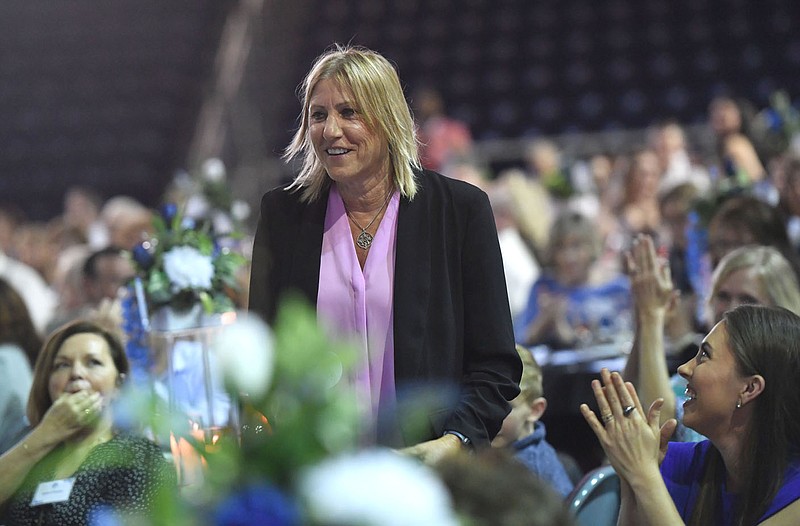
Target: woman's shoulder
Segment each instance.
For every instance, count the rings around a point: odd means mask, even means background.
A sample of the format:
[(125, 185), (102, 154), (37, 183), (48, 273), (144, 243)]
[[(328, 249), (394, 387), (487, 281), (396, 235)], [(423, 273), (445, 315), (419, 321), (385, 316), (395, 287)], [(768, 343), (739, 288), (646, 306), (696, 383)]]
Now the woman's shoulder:
[(781, 486), (766, 512), (761, 518), (760, 524), (797, 524), (800, 517), (800, 459), (795, 458), (787, 468)]
[(273, 221), (295, 222), (310, 212), (316, 216), (324, 215), (328, 199), (328, 188), (324, 190), (321, 195), (312, 201), (303, 199), (303, 187), (290, 187), (290, 185), (283, 185), (267, 191), (262, 197), (260, 211), (262, 218), (268, 218)]
[(684, 479), (685, 482), (689, 482), (700, 475), (706, 454), (711, 445), (708, 439), (700, 442), (669, 442), (666, 454), (661, 465), (661, 471), (664, 476), (674, 480), (679, 480)]
[(32, 371), (27, 357), (24, 353), (21, 348), (14, 344), (0, 344), (0, 390), (7, 391), (17, 390), (21, 388), (27, 391), (30, 387), (32, 380)]
[(281, 205), (285, 206), (294, 205), (301, 203), (302, 188), (292, 188), (287, 184), (282, 184), (271, 189), (262, 195), (262, 209), (265, 204), (273, 205)]
[(21, 347), (14, 343), (0, 343), (0, 361), (10, 363), (23, 362), (28, 363), (27, 357)]

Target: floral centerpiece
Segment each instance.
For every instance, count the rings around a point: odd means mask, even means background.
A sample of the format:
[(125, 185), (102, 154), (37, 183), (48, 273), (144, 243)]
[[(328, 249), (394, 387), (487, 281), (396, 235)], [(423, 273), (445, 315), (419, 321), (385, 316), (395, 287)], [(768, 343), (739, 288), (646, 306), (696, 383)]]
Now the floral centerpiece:
[(179, 204), (184, 211), (184, 216), (200, 223), (209, 223), (217, 233), (224, 233), (242, 230), (244, 222), (250, 215), (250, 206), (243, 200), (234, 198), (231, 188), (227, 180), (227, 172), (224, 164), (219, 158), (210, 158), (203, 162), (197, 170), (191, 173), (186, 171), (179, 171), (175, 176), (167, 192), (169, 200)]
[[(141, 385), (147, 385), (167, 401), (171, 412), (182, 415), (183, 421), (195, 423), (202, 430), (237, 427), (237, 401), (222, 389), (217, 358), (210, 348), (210, 344), (229, 316), (236, 308), (235, 296), (239, 289), (239, 273), (246, 263), (246, 257), (238, 251), (236, 241), (241, 236), (235, 231), (216, 232), (212, 222), (187, 218), (177, 204), (167, 203), (153, 219), (153, 235), (132, 249), (132, 255), (136, 276), (122, 305), (124, 326), (127, 336), (126, 348), (134, 380)], [(165, 437), (161, 436), (159, 442), (164, 443)]]
[(212, 226), (207, 223), (198, 224), (182, 215), (175, 204), (170, 203), (162, 207), (160, 216), (154, 217), (153, 223), (155, 235), (134, 248), (132, 254), (137, 273), (143, 286), (148, 306), (151, 311), (166, 306), (179, 310), (186, 310), (197, 304), (202, 305), (204, 311), (209, 314), (235, 310), (230, 293), (238, 288), (236, 273), (247, 262), (244, 256), (221, 241), (237, 237), (237, 233), (229, 233), (219, 236), (215, 235)]
[(158, 404), (142, 400), (129, 406), (139, 408), (135, 420), (146, 422), (153, 429), (169, 427), (181, 448), (174, 448), (176, 464), (202, 466), (203, 477), (181, 481), (181, 490), (162, 502), (156, 514), (142, 519), (136, 524), (181, 526), (207, 525), (234, 526), (256, 524), (283, 526), (354, 524), (366, 526), (419, 524), (460, 525), (448, 492), (436, 473), (416, 460), (382, 448), (359, 449), (359, 417), (349, 378), (356, 356), (350, 345), (332, 340), (318, 325), (312, 308), (298, 299), (282, 304), (274, 327), (270, 328), (254, 315), (241, 315), (222, 331), (214, 343), (228, 391), (244, 394), (240, 433), (203, 437), (165, 420), (167, 412), (152, 409)]

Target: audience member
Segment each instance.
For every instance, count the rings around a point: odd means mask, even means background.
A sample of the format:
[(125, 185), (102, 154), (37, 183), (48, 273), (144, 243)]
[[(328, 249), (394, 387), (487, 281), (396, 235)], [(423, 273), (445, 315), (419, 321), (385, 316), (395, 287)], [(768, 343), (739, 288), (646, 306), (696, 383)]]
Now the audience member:
[[(159, 498), (159, 493), (175, 486), (175, 471), (165, 460), (159, 448), (149, 440), (118, 432), (113, 427), (113, 404), (130, 369), (121, 340), (101, 323), (79, 320), (50, 335), (37, 359), (27, 412), (33, 430), (0, 458), (0, 506), (4, 507), (4, 518), (7, 524), (34, 524), (84, 525), (92, 523), (92, 516), (109, 508), (123, 516), (137, 513), (139, 520), (151, 517)], [(73, 487), (54, 502), (39, 504), (42, 484), (50, 481), (63, 481)]]
[(114, 300), (119, 298), (120, 291), (134, 276), (135, 272), (131, 261), (124, 250), (113, 245), (93, 252), (86, 260), (82, 270), (87, 298), (92, 305), (97, 306), (103, 299)]
[(713, 99), (709, 105), (709, 124), (717, 142), (726, 137), (733, 134), (745, 132), (743, 116), (738, 104), (733, 98), (726, 96), (718, 96)]
[(568, 173), (564, 169), (561, 152), (554, 142), (544, 139), (538, 139), (531, 142), (525, 150), (525, 162), (527, 169), (531, 176), (545, 187), (553, 199), (560, 201), (571, 197), (574, 193), (574, 189)]
[[(700, 438), (682, 425), (681, 414), (683, 407), (679, 402), (686, 401), (685, 390), (686, 384), (680, 376), (675, 375), (670, 378), (667, 368), (663, 335), (664, 319), (674, 294), (665, 262), (657, 260), (650, 238), (641, 238), (631, 251), (629, 268), (636, 307), (636, 336), (634, 345), (626, 366), (624, 376), (636, 385), (646, 405), (659, 398), (664, 399), (661, 415), (663, 422), (677, 414), (678, 420), (676, 439), (686, 441)], [(741, 247), (726, 255), (715, 270), (708, 302), (708, 316), (709, 326), (719, 322), (727, 311), (740, 305), (751, 304), (782, 307), (800, 315), (800, 286), (786, 259), (775, 248), (760, 246)]]
[(514, 203), (514, 208), (516, 215), (516, 221), (519, 232), (538, 261), (540, 254), (544, 252), (548, 243), (549, 232), (553, 222), (554, 210), (550, 197), (546, 190), (538, 181), (526, 176), (525, 172), (519, 169), (513, 168), (499, 173), (497, 179), (508, 187), (510, 197)]
[(760, 153), (758, 144), (760, 137), (756, 137), (751, 123), (755, 112), (750, 103), (724, 96), (714, 98), (709, 108), (709, 120), (711, 129), (714, 135), (719, 176), (715, 183), (717, 191), (721, 193), (745, 189), (770, 204), (776, 204), (779, 197), (777, 191), (773, 186)]
[(88, 245), (74, 245), (61, 250), (56, 264), (52, 286), (57, 295), (57, 304), (52, 317), (44, 332), (48, 334), (67, 322), (81, 317), (85, 305), (87, 301), (83, 273), (83, 268), (86, 260), (92, 251)]
[(497, 178), (488, 189), (488, 194), (495, 220), (502, 257), (512, 317), (518, 316), (522, 311), (527, 303), (531, 288), (540, 274), (540, 268), (533, 254), (518, 229), (516, 203), (512, 197), (511, 189), (505, 179)]
[(794, 156), (790, 156), (785, 159), (782, 169), (782, 175), (779, 188), (780, 200), (780, 207), (787, 219), (786, 228), (789, 239), (795, 252), (800, 251), (800, 157)]
[(108, 231), (108, 244), (127, 250), (131, 249), (150, 235), (153, 229), (152, 222), (152, 212), (133, 198), (125, 196), (117, 196), (106, 201), (101, 210), (100, 216)]
[(15, 234), (14, 249), (15, 259), (35, 270), (48, 286), (51, 281), (57, 255), (60, 245), (55, 231), (51, 229), (49, 225), (43, 222), (28, 222), (18, 227)]
[(56, 296), (38, 272), (27, 265), (8, 256), (0, 250), (0, 277), (5, 278), (19, 293), (24, 299), (37, 331), (42, 333), (53, 314), (56, 304)]
[(661, 173), (659, 184), (659, 194), (664, 194), (679, 185), (691, 183), (699, 194), (706, 194), (710, 189), (711, 185), (710, 176), (705, 168), (692, 162), (687, 146), (685, 134), (681, 126), (676, 121), (669, 121), (660, 124), (651, 129), (648, 138), (649, 145), (657, 156)]
[(562, 213), (556, 220), (551, 230), (545, 268), (541, 277), (536, 281), (530, 295), (526, 309), (518, 319), (515, 328), (517, 341), (524, 345), (546, 345), (552, 348), (561, 348), (613, 341), (622, 335), (629, 327), (630, 290), (627, 278), (618, 274), (607, 277), (596, 278), (591, 275), (599, 253), (600, 243), (594, 224), (581, 214), (567, 211)]
[(619, 227), (623, 234), (624, 246), (629, 246), (636, 235), (642, 233), (657, 235), (661, 224), (658, 196), (661, 173), (658, 158), (652, 150), (642, 150), (633, 156), (630, 166), (625, 175), (624, 191), (619, 216)]
[(518, 459), (565, 498), (572, 490), (574, 485), (571, 478), (562, 464), (556, 451), (547, 441), (545, 425), (540, 421), (547, 407), (547, 401), (543, 394), (541, 369), (530, 351), (517, 344), (517, 352), (522, 360), (523, 371), (520, 383), (520, 395), (511, 402), (512, 408), (511, 412), (505, 419), (501, 429), (492, 442), (492, 447), (509, 448)]
[(778, 209), (753, 196), (737, 195), (726, 198), (714, 213), (710, 221), (708, 231), (708, 245), (711, 268), (715, 269), (724, 255), (738, 247), (750, 244), (759, 244), (775, 247), (791, 264), (796, 274), (800, 277), (800, 259), (792, 247), (787, 234), (785, 219)]
[(729, 311), (704, 339), (695, 357), (679, 367), (678, 371), (688, 382), (687, 392), (689, 399), (684, 405), (684, 424), (709, 438), (703, 442), (683, 443), (665, 441), (674, 426), (674, 419), (659, 426), (660, 399), (645, 410), (632, 384), (624, 382), (619, 374), (602, 369), (601, 381), (593, 380), (592, 386), (599, 410), (599, 417), (583, 403), (581, 412), (600, 442), (611, 464), (621, 479), (621, 505), (618, 525), (659, 524), (797, 524), (800, 520), (800, 458), (797, 446), (800, 441), (800, 392), (797, 388), (797, 379), (800, 375), (800, 317), (786, 309), (744, 305)]
[(618, 223), (616, 212), (620, 205), (622, 194), (621, 182), (616, 176), (614, 165), (609, 155), (598, 154), (591, 157), (586, 163), (585, 167), (587, 174), (586, 188), (580, 196), (571, 199), (570, 208), (580, 212), (591, 218), (596, 223), (599, 234), (605, 245), (609, 245), (610, 250), (618, 254), (619, 248), (613, 246), (615, 241), (610, 237), (618, 230)]
[(414, 110), (414, 116), (418, 126), (419, 150), (420, 161), (423, 168), (445, 173), (447, 165), (454, 162), (471, 159), (473, 143), (471, 133), (467, 125), (447, 115), (442, 97), (439, 91), (428, 85), (415, 90), (412, 99)]
[(0, 455), (17, 442), (26, 426), (25, 409), (32, 380), (31, 368), (35, 360), (42, 342), (34, 327), (24, 302), (15, 289), (5, 280), (0, 277)]
[(63, 220), (66, 228), (78, 231), (80, 235), (91, 248), (96, 250), (109, 245), (109, 236), (107, 227), (100, 218), (100, 209), (102, 205), (102, 200), (98, 194), (89, 188), (81, 186), (75, 186), (68, 189), (64, 197), (64, 203)]
[(24, 223), (24, 212), (18, 206), (8, 203), (0, 204), (0, 253), (4, 253), (14, 258), (14, 239), (16, 230), (20, 225)]
[(660, 250), (666, 250), (668, 263), (672, 281), (679, 294), (675, 308), (667, 319), (667, 335), (671, 340), (670, 345), (677, 348), (682, 347), (685, 340), (693, 340), (697, 307), (697, 296), (690, 273), (688, 229), (690, 228), (690, 216), (698, 195), (696, 187), (690, 183), (682, 183), (661, 195), (659, 200), (662, 222), (660, 233)]
[[(59, 308), (50, 325), (51, 331), (63, 324), (78, 318), (85, 317), (100, 308), (103, 302), (112, 302), (118, 299), (124, 286), (133, 278), (135, 273), (130, 259), (122, 249), (110, 246), (90, 253), (81, 266), (79, 276), (71, 276), (72, 279), (78, 278), (81, 286), (80, 303), (59, 304)], [(66, 287), (65, 291), (68, 296), (63, 300), (78, 299), (68, 297), (74, 292), (71, 287)]]
[(505, 451), (492, 448), (479, 451), (473, 456), (461, 454), (445, 459), (435, 467), (450, 492), (456, 512), (467, 519), (470, 526), (570, 526), (574, 524), (574, 520), (562, 498), (548, 485)]

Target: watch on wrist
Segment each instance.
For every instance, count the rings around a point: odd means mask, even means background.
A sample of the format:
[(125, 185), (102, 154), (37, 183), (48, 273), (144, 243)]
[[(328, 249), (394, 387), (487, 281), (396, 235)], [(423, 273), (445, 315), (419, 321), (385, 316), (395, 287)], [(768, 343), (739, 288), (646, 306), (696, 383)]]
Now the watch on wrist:
[(461, 433), (453, 430), (447, 430), (443, 432), (443, 435), (452, 435), (458, 438), (461, 443), (465, 448), (471, 446), (471, 442), (469, 438)]

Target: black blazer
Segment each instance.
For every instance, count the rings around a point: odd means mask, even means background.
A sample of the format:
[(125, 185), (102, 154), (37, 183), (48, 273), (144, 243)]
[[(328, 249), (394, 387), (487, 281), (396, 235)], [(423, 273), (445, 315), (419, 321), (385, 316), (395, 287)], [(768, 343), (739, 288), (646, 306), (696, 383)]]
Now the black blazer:
[[(446, 430), (458, 431), (471, 439), (475, 445), (486, 445), (495, 436), (510, 408), (509, 402), (518, 394), (521, 364), (516, 352), (501, 256), (493, 216), (486, 194), (472, 185), (429, 171), (417, 172), (418, 191), (412, 202), (401, 197), (397, 223), (393, 309), (396, 382), (399, 400), (408, 386), (430, 385), (454, 387), (457, 395), (451, 399), (441, 398), (429, 413), (429, 425), (423, 436), (410, 437), (412, 430), (403, 426), (407, 443), (436, 438)], [(314, 306), (317, 299), (323, 229), (328, 197), (327, 191), (312, 204), (300, 202), (299, 193), (277, 188), (264, 195), (254, 244), (249, 301), (250, 308), (272, 323), (279, 303), (288, 291), (297, 291)]]

